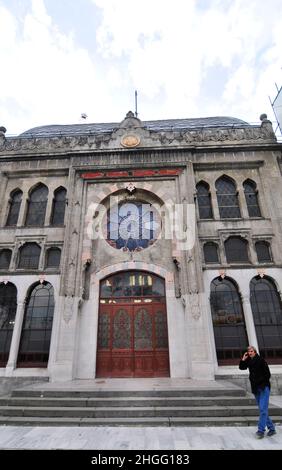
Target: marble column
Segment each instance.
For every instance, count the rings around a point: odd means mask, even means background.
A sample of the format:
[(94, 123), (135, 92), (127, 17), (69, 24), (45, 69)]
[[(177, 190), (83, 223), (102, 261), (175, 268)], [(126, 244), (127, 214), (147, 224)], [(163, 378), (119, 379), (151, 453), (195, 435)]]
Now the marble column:
[(18, 301), (14, 327), (13, 332), (10, 349), (9, 357), (6, 368), (6, 373), (5, 371), (6, 376), (11, 376), (13, 372), (16, 367), (19, 347), (22, 329), (23, 320), (24, 316), (25, 308), (25, 300)]
[(249, 345), (250, 345), (254, 346), (257, 350), (258, 352), (258, 346), (256, 332), (253, 317), (251, 306), (250, 302), (249, 295), (243, 295), (242, 298), (243, 309), (244, 313), (247, 332)]

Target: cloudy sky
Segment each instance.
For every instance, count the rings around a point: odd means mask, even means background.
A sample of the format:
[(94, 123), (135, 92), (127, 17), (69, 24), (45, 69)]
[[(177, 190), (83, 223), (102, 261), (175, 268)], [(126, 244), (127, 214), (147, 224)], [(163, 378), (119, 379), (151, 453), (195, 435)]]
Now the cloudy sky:
[(17, 134), (37, 125), (79, 123), (83, 112), (88, 115), (87, 122), (120, 122), (131, 108), (134, 112), (134, 90), (138, 90), (138, 113), (141, 120), (199, 117), (221, 115), (234, 116), (253, 123), (258, 122), (261, 113), (266, 112), (269, 118), (275, 120), (268, 98), (274, 99), (277, 91), (275, 85), (282, 86), (282, 0), (50, 0), (0, 0), (0, 125), (7, 127), (7, 134)]

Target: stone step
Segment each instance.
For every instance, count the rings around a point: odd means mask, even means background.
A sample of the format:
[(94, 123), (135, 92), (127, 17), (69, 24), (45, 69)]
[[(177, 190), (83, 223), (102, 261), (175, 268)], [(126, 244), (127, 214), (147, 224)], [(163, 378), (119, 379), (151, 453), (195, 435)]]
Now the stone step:
[[(258, 416), (257, 406), (223, 406), (213, 405), (215, 406), (198, 407), (200, 406), (186, 407), (162, 407), (158, 406), (154, 407), (149, 406), (145, 407), (98, 407), (94, 408), (88, 407), (38, 407), (4, 406), (0, 407), (0, 416), (44, 417), (55, 417), (106, 418), (119, 417), (124, 418), (145, 417), (143, 418), (152, 417), (214, 417), (235, 416), (239, 415), (246, 416)], [(276, 407), (269, 407), (269, 414), (273, 417), (277, 416), (282, 418), (282, 408)]]
[(243, 406), (250, 405), (254, 405), (254, 398), (244, 397), (227, 397), (223, 396), (213, 397), (160, 397), (158, 398), (150, 396), (146, 397), (105, 397), (101, 398), (75, 397), (67, 398), (57, 397), (53, 398), (45, 397), (36, 398), (26, 397), (22, 397), (0, 398), (0, 406), (36, 406), (46, 406), (55, 407), (53, 406), (72, 407), (74, 406), (79, 407), (103, 407), (107, 406), (112, 407), (122, 407), (126, 406), (135, 407), (154, 406), (211, 406), (215, 405), (234, 406), (238, 405)]
[[(256, 426), (258, 420), (257, 416), (240, 416), (224, 417), (187, 417), (161, 418), (157, 417), (137, 418), (71, 418), (25, 417), (0, 417), (0, 425), (27, 426), (58, 426), (56, 427), (70, 426), (146, 426), (150, 427), (155, 426), (217, 426)], [(281, 424), (282, 420), (275, 420), (275, 424)]]
[(162, 389), (158, 390), (111, 390), (88, 390), (48, 389), (17, 389), (12, 391), (11, 396), (14, 397), (63, 397), (69, 398), (76, 397), (88, 398), (95, 397), (99, 398), (126, 397), (173, 397), (211, 397), (224, 396), (235, 397), (246, 396), (245, 390), (238, 388), (234, 388), (196, 389), (174, 389), (166, 390)]

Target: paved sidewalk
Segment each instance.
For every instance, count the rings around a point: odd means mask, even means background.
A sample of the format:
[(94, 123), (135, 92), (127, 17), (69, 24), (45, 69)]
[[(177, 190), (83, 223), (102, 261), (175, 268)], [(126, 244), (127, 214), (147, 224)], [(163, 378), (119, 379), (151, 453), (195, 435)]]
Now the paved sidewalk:
[(256, 428), (252, 427), (132, 427), (22, 427), (0, 426), (0, 449), (20, 449), (47, 450), (51, 449), (96, 450), (176, 450), (192, 450), (196, 449), (207, 450), (219, 450), (223, 449), (234, 450), (282, 450), (282, 426), (279, 425), (275, 436), (257, 440), (255, 436)]

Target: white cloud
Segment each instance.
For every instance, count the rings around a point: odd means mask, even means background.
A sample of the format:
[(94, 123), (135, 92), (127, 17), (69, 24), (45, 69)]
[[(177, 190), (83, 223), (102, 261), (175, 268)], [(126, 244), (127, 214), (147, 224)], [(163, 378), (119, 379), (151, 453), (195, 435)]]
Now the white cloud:
[[(232, 114), (237, 111), (240, 117), (254, 121), (263, 110), (257, 107), (262, 102), (269, 109), (268, 96), (271, 92), (275, 79), (280, 80), (282, 75), (271, 75), (281, 67), (281, 25), (279, 25), (282, 9), (281, 0), (271, 0), (267, 3), (263, 0), (213, 1), (208, 8), (197, 9), (197, 1), (177, 0), (173, 2), (164, 0), (143, 0), (141, 4), (127, 0), (92, 0), (103, 12), (103, 21), (98, 31), (98, 37), (101, 53), (108, 58), (125, 56), (129, 75), (135, 87), (139, 88), (148, 99), (154, 100), (161, 91), (164, 100), (161, 104), (163, 112), (170, 116), (174, 113), (174, 117), (193, 113), (203, 115), (206, 111), (198, 108), (204, 82), (209, 80), (209, 68), (219, 64), (227, 70), (227, 80), (217, 107), (224, 114)], [(260, 86), (261, 76), (266, 80), (264, 87)], [(207, 99), (213, 102), (213, 89)], [(154, 117), (162, 117), (152, 110)], [(259, 92), (263, 94), (259, 100)]]
[[(121, 121), (134, 102), (134, 90), (138, 88), (140, 119), (158, 119), (215, 115), (232, 115), (251, 121), (257, 121), (261, 112), (271, 113), (268, 96), (275, 93), (274, 82), (282, 83), (281, 65), (282, 35), (282, 4), (280, 0), (252, 0), (214, 1), (205, 3), (194, 0), (143, 0), (139, 2), (131, 0), (88, 0), (101, 11), (95, 19), (102, 17), (96, 32), (96, 43), (89, 37), (89, 48), (78, 46), (75, 39), (80, 31), (65, 33), (49, 14), (48, 0), (31, 0), (29, 9), (22, 18), (12, 14), (12, 10), (0, 0), (0, 58), (1, 62), (0, 87), (0, 125), (5, 125), (12, 134), (34, 126), (45, 124), (78, 122), (80, 114), (86, 111), (90, 121)], [(218, 67), (218, 81), (214, 78)], [(73, 18), (74, 25), (80, 19)]]

